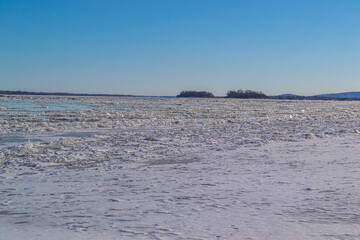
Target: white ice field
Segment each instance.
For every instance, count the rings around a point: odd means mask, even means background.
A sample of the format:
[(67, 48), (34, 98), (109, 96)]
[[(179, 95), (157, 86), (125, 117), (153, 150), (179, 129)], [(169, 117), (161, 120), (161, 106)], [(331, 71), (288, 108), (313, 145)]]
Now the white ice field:
[(0, 240), (41, 239), (238, 239), (243, 240), (284, 239), (360, 239), (360, 102), (210, 99), (145, 98), (5, 96), (0, 98)]

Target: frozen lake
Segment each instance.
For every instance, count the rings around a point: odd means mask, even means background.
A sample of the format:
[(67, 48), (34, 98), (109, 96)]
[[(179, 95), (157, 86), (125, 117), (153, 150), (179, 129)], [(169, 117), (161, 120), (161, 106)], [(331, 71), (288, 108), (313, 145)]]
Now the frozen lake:
[(211, 99), (68, 97), (17, 96), (0, 98), (0, 239), (251, 239), (356, 239), (360, 237), (359, 162), (358, 151), (360, 144), (360, 102)]

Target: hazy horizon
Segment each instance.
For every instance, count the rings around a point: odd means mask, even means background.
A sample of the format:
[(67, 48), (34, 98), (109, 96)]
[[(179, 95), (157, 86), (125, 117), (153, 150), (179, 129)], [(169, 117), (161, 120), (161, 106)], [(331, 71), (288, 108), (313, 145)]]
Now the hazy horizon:
[(310, 95), (360, 91), (360, 33), (357, 29), (360, 24), (360, 2), (355, 0), (343, 1), (329, 0), (309, 1), (262, 0), (254, 1), (187, 1), (142, 0), (124, 1), (63, 1), (54, 2), (40, 1), (0, 1), (0, 81), (1, 89), (10, 91), (59, 92), (99, 94), (119, 94), (161, 96), (175, 96), (184, 90), (207, 91), (223, 97), (228, 90), (248, 89), (263, 92), (268, 95), (291, 94)]
[[(13, 90), (6, 90), (0, 89), (0, 91), (9, 91), (14, 92), (18, 91), (30, 93), (37, 93), (35, 94), (41, 93), (45, 93), (50, 94), (54, 93), (59, 94), (68, 94), (73, 95), (71, 94), (78, 95), (76, 94), (82, 95), (80, 94), (89, 95), (109, 95), (109, 96), (113, 95), (124, 96), (145, 97), (175, 97), (180, 94), (180, 90), (177, 94), (173, 95), (147, 95), (139, 94), (119, 93), (97, 93), (77, 92), (62, 92), (56, 91), (52, 92), (44, 91), (33, 91)], [(360, 91), (352, 91), (350, 92), (337, 92), (321, 93), (310, 95), (302, 95), (290, 93), (285, 93), (274, 95), (265, 94), (271, 97), (272, 96), (292, 95), (297, 96), (303, 96), (308, 97), (320, 95), (333, 95), (340, 94), (359, 93), (360, 95)], [(227, 92), (222, 95), (215, 95), (215, 97), (226, 97), (227, 93)], [(185, 91), (193, 91), (189, 89), (187, 90), (182, 90)], [(235, 90), (242, 90), (240, 89), (232, 89)], [(241, 89), (244, 90), (250, 90), (248, 89)], [(257, 90), (254, 91), (258, 92)]]

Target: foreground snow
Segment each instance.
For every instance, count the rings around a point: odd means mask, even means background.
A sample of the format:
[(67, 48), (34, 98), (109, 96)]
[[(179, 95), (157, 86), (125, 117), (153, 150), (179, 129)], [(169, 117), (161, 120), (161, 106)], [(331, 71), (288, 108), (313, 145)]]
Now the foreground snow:
[(190, 161), (181, 162), (177, 158), (174, 164), (170, 158), (167, 162), (143, 164), (124, 168), (108, 167), (81, 169), (51, 168), (41, 172), (34, 169), (20, 169), (16, 175), (3, 173), (1, 189), (2, 211), (0, 221), (2, 239), (70, 239), (151, 239), (214, 239), (218, 237), (225, 239), (355, 239), (360, 233), (360, 220), (359, 175), (360, 163), (358, 153), (360, 142), (359, 136), (320, 140), (310, 140), (299, 143), (274, 143), (260, 147), (252, 147), (230, 152), (198, 156)]
[[(59, 109), (43, 111), (3, 109), (2, 147), (0, 151), (0, 239), (249, 239), (356, 239), (360, 234), (359, 162), (358, 151), (360, 146), (359, 103), (291, 101), (242, 101), (163, 99), (142, 99), (126, 98), (118, 100), (78, 98), (81, 104), (89, 102), (88, 107), (67, 110)], [(71, 101), (63, 98), (36, 98), (31, 100), (37, 103), (67, 103), (71, 105)], [(74, 115), (75, 120), (67, 120), (68, 115)], [(14, 117), (21, 114), (27, 117)]]

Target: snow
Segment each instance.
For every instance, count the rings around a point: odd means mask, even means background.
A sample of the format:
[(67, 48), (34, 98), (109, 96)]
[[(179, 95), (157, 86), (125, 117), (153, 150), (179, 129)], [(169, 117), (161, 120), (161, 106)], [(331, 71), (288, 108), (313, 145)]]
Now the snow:
[[(6, 103), (6, 109), (0, 108), (0, 239), (223, 239), (353, 239), (360, 235), (359, 166), (358, 150), (360, 146), (359, 102), (210, 99), (145, 98), (63, 97), (5, 97), (0, 100)], [(36, 106), (49, 106), (53, 106), (44, 111)]]

